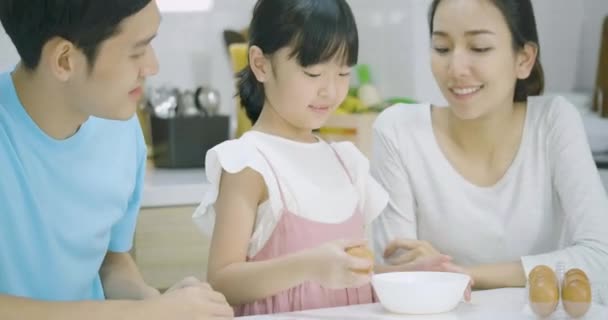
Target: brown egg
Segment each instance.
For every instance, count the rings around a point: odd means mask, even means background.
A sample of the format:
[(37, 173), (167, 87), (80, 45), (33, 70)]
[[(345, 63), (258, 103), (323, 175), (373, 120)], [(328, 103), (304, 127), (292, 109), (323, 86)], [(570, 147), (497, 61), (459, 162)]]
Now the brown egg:
[(551, 274), (555, 275), (554, 270), (549, 267), (545, 265), (539, 265), (534, 268), (531, 271), (529, 275), (529, 280), (532, 281), (538, 276), (544, 276), (551, 275)]
[(588, 281), (589, 280), (585, 272), (580, 269), (576, 268), (573, 268), (573, 269), (568, 270), (565, 275), (565, 277), (568, 277), (570, 275), (579, 275), (581, 276)]
[(586, 274), (581, 269), (571, 269), (565, 274), (562, 286), (562, 300), (564, 309), (570, 316), (575, 318), (583, 316), (590, 308), (592, 299), (590, 283)]
[(546, 317), (556, 310), (559, 299), (559, 287), (558, 280), (553, 270), (547, 266), (541, 265), (534, 268), (529, 275), (529, 300), (531, 309), (538, 315), (542, 317)]
[(355, 272), (367, 274), (372, 272), (373, 271), (373, 267), (374, 257), (372, 251), (367, 248), (368, 247), (363, 246), (359, 246), (357, 247), (352, 247), (347, 249), (346, 252), (351, 255), (354, 256), (366, 259), (369, 259), (372, 263), (372, 264), (369, 269), (359, 270), (354, 270)]

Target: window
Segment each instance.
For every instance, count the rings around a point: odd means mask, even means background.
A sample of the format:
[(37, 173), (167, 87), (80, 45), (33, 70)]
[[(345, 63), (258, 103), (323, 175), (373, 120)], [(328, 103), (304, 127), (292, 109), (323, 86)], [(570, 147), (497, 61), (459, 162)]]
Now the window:
[(212, 9), (214, 0), (157, 0), (157, 3), (161, 12), (180, 12), (203, 11), (208, 11)]

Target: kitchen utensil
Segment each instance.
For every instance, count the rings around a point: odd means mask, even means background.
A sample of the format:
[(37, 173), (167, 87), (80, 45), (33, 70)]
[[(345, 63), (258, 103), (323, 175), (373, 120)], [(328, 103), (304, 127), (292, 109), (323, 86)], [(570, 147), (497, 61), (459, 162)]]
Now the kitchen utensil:
[(159, 118), (165, 119), (174, 117), (176, 113), (176, 109), (178, 104), (179, 98), (179, 91), (176, 89), (163, 86), (156, 89), (149, 90), (148, 102), (149, 106), (146, 108), (155, 116)]
[(180, 94), (180, 98), (178, 104), (178, 115), (182, 117), (189, 117), (201, 115), (197, 106), (195, 94), (192, 90), (187, 90)]
[(203, 113), (208, 116), (213, 116), (217, 114), (220, 106), (220, 95), (218, 91), (209, 87), (202, 86), (196, 89), (194, 100), (197, 108)]

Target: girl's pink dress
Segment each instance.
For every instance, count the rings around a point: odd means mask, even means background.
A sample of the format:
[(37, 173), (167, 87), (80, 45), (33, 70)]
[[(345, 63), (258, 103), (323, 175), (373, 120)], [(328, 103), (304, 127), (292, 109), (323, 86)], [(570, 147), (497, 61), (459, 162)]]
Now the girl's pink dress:
[[(322, 223), (303, 218), (287, 210), (285, 199), (278, 175), (268, 158), (260, 151), (270, 167), (277, 182), (283, 206), (281, 216), (269, 239), (261, 250), (255, 256), (246, 258), (250, 262), (267, 260), (319, 246), (327, 242), (343, 239), (361, 239), (365, 237), (364, 226), (364, 217), (358, 206), (352, 216), (345, 221), (335, 224)], [(321, 308), (370, 303), (374, 302), (371, 284), (358, 288), (333, 290), (324, 288), (318, 284), (310, 282), (306, 282), (272, 296), (247, 304), (235, 307), (235, 316), (280, 313)], [(339, 155), (334, 148), (334, 153), (353, 184), (353, 179)], [(274, 281), (271, 277), (265, 281)]]

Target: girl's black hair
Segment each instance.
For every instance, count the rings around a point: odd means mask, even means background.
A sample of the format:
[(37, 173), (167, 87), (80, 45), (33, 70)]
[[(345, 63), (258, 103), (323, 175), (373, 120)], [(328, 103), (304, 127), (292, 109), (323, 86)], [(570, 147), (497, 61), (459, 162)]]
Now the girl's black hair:
[[(253, 16), (249, 29), (249, 46), (258, 46), (268, 57), (284, 47), (289, 47), (291, 51), (290, 58), (296, 58), (298, 63), (304, 67), (326, 62), (340, 54), (348, 66), (356, 65), (358, 58), (358, 33), (354, 17), (350, 8), (345, 0), (258, 0), (253, 11)], [(263, 84), (258, 82), (249, 65), (238, 74), (238, 94), (249, 119), (255, 124), (260, 114), (266, 98)]]
[[(516, 83), (514, 98), (514, 102), (525, 102), (529, 96), (533, 96), (542, 94), (544, 87), (544, 73), (542, 65), (540, 61), (540, 46), (533, 6), (530, 0), (490, 0), (501, 12), (504, 16), (511, 33), (513, 41), (512, 43), (514, 50), (522, 50), (526, 44), (533, 43), (538, 49), (538, 55), (529, 77), (525, 79), (518, 79)], [(433, 31), (433, 25), (435, 13), (441, 0), (434, 0), (430, 6), (429, 15), (429, 21), (431, 36)]]

